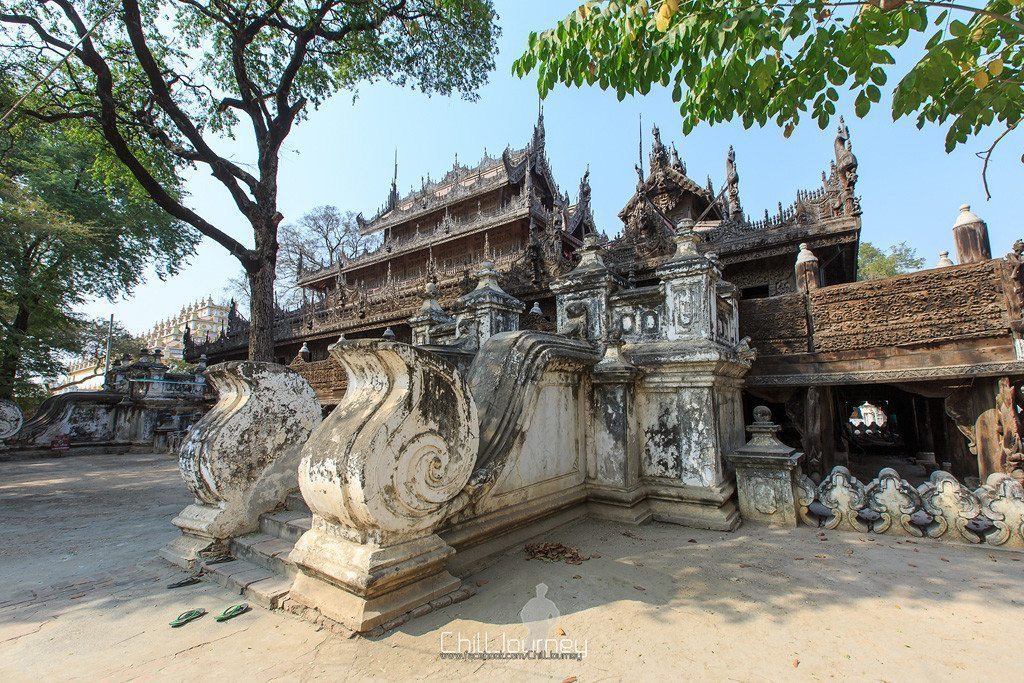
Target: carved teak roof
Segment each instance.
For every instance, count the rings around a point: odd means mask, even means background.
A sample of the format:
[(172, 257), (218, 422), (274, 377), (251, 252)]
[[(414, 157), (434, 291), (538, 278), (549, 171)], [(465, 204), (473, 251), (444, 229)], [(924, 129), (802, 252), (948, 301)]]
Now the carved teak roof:
[(452, 168), (438, 181), (424, 179), (420, 189), (399, 198), (397, 191), (397, 182), (393, 181), (388, 201), (373, 218), (366, 220), (360, 213), (357, 219), (362, 234), (369, 234), (412, 221), (422, 216), (454, 205), (469, 198), (490, 192), (503, 186), (522, 183), (529, 170), (542, 183), (550, 196), (561, 199), (546, 156), (544, 120), (541, 112), (529, 143), (525, 147), (514, 150), (507, 147), (498, 158), (485, 154), (476, 166), (460, 165), (457, 157)]
[(720, 254), (752, 246), (798, 239), (813, 225), (826, 232), (847, 230), (856, 225), (861, 212), (859, 200), (855, 195), (858, 162), (852, 152), (849, 131), (841, 118), (835, 145), (835, 159), (828, 174), (822, 173), (822, 186), (814, 190), (797, 192), (796, 200), (787, 208), (780, 202), (774, 216), (766, 210), (763, 219), (753, 221), (742, 212), (739, 194), (739, 179), (734, 150), (730, 146), (726, 162), (726, 184), (716, 196), (709, 177), (706, 189), (702, 188), (686, 175), (686, 169), (673, 146), (671, 156), (662, 142), (659, 129), (654, 127), (649, 174), (638, 183), (637, 190), (619, 214), (624, 223), (623, 235), (609, 246), (618, 255), (611, 260), (641, 266), (650, 259), (671, 254), (673, 247), (671, 237), (679, 220), (692, 219), (707, 248)]

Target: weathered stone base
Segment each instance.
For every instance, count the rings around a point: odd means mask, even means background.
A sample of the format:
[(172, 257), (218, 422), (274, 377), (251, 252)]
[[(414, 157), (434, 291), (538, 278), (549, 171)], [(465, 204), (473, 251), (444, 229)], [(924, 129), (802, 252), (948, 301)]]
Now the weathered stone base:
[[(367, 631), (358, 634), (370, 638), (380, 637), (386, 633), (400, 627), (413, 619), (419, 618), (435, 611), (463, 601), (476, 594), (476, 588), (465, 586), (457, 590), (434, 599), (414, 609), (399, 615)], [(328, 629), (337, 634), (353, 636), (357, 634), (342, 623), (334, 620), (325, 615), (319, 608), (305, 606), (288, 598), (281, 603), (280, 608), (305, 620)]]
[(157, 552), (161, 557), (175, 565), (191, 571), (194, 567), (202, 552), (217, 544), (212, 538), (195, 535), (185, 532), (170, 543)]
[(180, 528), (184, 534), (190, 534), (202, 537), (215, 538), (219, 537), (218, 521), (223, 512), (220, 507), (199, 503), (194, 503), (187, 506), (172, 520), (172, 524)]
[(631, 506), (603, 501), (591, 501), (587, 503), (590, 517), (634, 525), (641, 525), (649, 522), (654, 518), (652, 510), (646, 501)]
[(592, 484), (588, 486), (589, 495), (587, 505), (590, 516), (628, 524), (639, 525), (651, 521), (653, 515), (642, 488), (638, 487), (630, 491)]
[(653, 520), (696, 528), (723, 531), (733, 531), (740, 525), (741, 519), (735, 499), (735, 487), (731, 481), (726, 481), (715, 487), (698, 487), (673, 484), (653, 483), (649, 485), (647, 502), (650, 507)]
[(357, 632), (365, 632), (421, 605), (458, 589), (462, 583), (445, 569), (445, 562), (455, 551), (435, 534), (385, 546), (351, 540), (323, 520), (314, 518), (313, 527), (300, 538), (290, 556), (299, 569), (289, 598), (304, 607), (315, 607), (325, 616)]
[(458, 552), (448, 560), (447, 567), (455, 576), (464, 577), (483, 570), (510, 548), (523, 543), (536, 536), (583, 518), (587, 515), (586, 496), (583, 486), (571, 490), (536, 498), (520, 504), (481, 515), (439, 531), (439, 535)]
[(363, 633), (385, 624), (432, 601), (454, 592), (460, 588), (461, 582), (447, 571), (443, 571), (393, 591), (374, 597), (368, 598), (356, 595), (342, 588), (305, 574), (299, 574), (296, 578), (288, 598), (299, 606), (314, 608), (327, 618), (337, 622), (358, 633)]

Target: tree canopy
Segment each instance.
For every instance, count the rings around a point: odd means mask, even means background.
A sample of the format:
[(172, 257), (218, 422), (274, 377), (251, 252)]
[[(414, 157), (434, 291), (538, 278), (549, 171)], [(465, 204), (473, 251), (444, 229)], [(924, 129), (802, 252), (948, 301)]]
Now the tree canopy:
[[(364, 236), (360, 232), (355, 213), (340, 211), (336, 206), (322, 205), (313, 208), (295, 222), (282, 225), (279, 232), (278, 277), (275, 283), (275, 297), (279, 308), (287, 310), (296, 308), (305, 302), (303, 291), (297, 283), (302, 273), (322, 269), (341, 264), (366, 253), (379, 245), (381, 240), (379, 235)], [(249, 286), (243, 271), (242, 276), (230, 278), (226, 291), (231, 297), (248, 306), (250, 298)]]
[[(615, 91), (620, 100), (629, 94), (646, 94), (657, 84), (667, 87), (679, 106), (684, 134), (702, 122), (717, 123), (739, 118), (746, 127), (775, 121), (788, 136), (800, 121), (810, 116), (824, 130), (840, 105), (852, 101), (856, 115), (862, 117), (883, 98), (882, 88), (894, 73), (906, 72), (894, 89), (890, 108), (894, 119), (913, 115), (919, 128), (929, 124), (945, 125), (947, 152), (992, 125), (996, 131), (989, 140), (993, 146), (1020, 123), (1024, 110), (1024, 7), (1021, 0), (989, 0), (978, 8), (942, 1), (872, 0), (868, 2), (811, 0), (784, 2), (776, 0), (614, 0), (586, 2), (552, 29), (529, 34), (527, 50), (514, 64), (514, 72), (522, 77), (535, 70), (542, 97), (559, 84), (580, 86), (584, 83)], [(917, 33), (923, 47), (899, 51)], [(896, 64), (896, 56), (917, 60), (908, 68)]]
[[(87, 0), (7, 0), (0, 11), (0, 41), (6, 49), (4, 78), (31, 83), (48, 73), (62, 58), (68, 57), (23, 110), (42, 120), (79, 120), (100, 133), (113, 153), (161, 208), (227, 249), (244, 267), (253, 294), (250, 306), (250, 359), (273, 361), (273, 287), (278, 246), (278, 226), (284, 219), (277, 204), (280, 151), (293, 127), (333, 93), (381, 80), (444, 95), (457, 92), (471, 98), (490, 73), (498, 30), (491, 0), (161, 0), (141, 4), (138, 0), (117, 0), (113, 5)], [(176, 170), (192, 167), (209, 172), (227, 191), (233, 205), (252, 227), (252, 241), (240, 241), (171, 191), (155, 170), (152, 143), (169, 156)], [(223, 137), (238, 133), (251, 142), (249, 158), (238, 159), (218, 149)]]
[(893, 245), (886, 251), (881, 250), (869, 242), (861, 242), (858, 254), (858, 280), (869, 280), (885, 278), (918, 270), (925, 266), (925, 259), (917, 256), (916, 250), (904, 242)]
[[(160, 277), (175, 273), (192, 251), (195, 235), (189, 227), (160, 210), (118, 163), (114, 163), (96, 134), (73, 123), (56, 126), (27, 122), (13, 130), (16, 141), (0, 155), (0, 382), (0, 397), (8, 398), (34, 388), (40, 380), (63, 372), (63, 359), (83, 351), (89, 323), (76, 312), (76, 308), (95, 296), (111, 299), (131, 292), (153, 268)], [(178, 192), (174, 176), (165, 179), (170, 190)]]

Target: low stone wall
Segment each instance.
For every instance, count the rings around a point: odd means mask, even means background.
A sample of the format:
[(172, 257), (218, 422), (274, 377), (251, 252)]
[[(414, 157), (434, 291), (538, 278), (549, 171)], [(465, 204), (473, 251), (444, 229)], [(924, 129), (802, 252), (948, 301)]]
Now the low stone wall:
[(63, 393), (46, 399), (33, 418), (26, 421), (20, 430), (6, 441), (5, 457), (22, 457), (71, 452), (84, 453), (102, 449), (106, 451), (121, 449), (146, 450), (168, 450), (201, 415), (204, 407), (201, 400), (175, 400), (139, 402), (128, 400), (121, 392), (84, 391)]

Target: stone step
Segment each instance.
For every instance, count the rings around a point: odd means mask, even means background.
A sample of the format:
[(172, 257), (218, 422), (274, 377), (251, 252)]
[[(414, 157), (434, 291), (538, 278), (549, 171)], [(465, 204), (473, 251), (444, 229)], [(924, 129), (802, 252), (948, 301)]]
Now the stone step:
[(256, 532), (232, 539), (229, 544), (230, 554), (238, 560), (244, 560), (281, 577), (292, 578), (297, 572), (295, 565), (288, 560), (288, 555), (294, 546), (294, 542), (289, 541), (271, 534)]
[(260, 531), (292, 543), (296, 542), (302, 534), (309, 530), (311, 525), (311, 518), (308, 512), (293, 510), (285, 510), (261, 515), (260, 522)]
[(296, 490), (289, 494), (286, 499), (285, 505), (288, 510), (295, 511), (303, 511), (308, 515), (312, 514), (308, 506), (304, 500), (300, 491)]
[(276, 609), (287, 596), (292, 583), (291, 577), (282, 577), (265, 568), (244, 560), (237, 559), (233, 561), (203, 566), (203, 575), (227, 589), (244, 596), (250, 603), (269, 609)]

